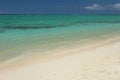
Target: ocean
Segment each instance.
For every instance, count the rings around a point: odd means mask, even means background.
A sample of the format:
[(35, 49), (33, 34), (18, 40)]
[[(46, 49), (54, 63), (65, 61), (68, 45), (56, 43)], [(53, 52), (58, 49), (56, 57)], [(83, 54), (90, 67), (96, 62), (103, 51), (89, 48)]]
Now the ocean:
[(52, 51), (57, 50), (62, 50), (76, 48), (79, 46), (86, 46), (92, 44), (94, 44), (99, 41), (113, 38), (118, 37), (120, 36), (120, 15), (0, 15), (0, 63), (5, 62), (18, 57), (20, 56), (33, 55), (41, 55), (48, 54), (46, 53), (52, 54)]

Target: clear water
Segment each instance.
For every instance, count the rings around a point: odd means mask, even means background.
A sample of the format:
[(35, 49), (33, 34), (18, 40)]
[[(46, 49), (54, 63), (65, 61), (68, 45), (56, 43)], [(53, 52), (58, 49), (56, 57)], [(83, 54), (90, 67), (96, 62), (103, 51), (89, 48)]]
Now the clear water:
[(95, 43), (93, 42), (98, 41), (105, 38), (112, 38), (116, 36), (117, 38), (120, 34), (120, 15), (0, 15), (0, 62), (5, 61), (22, 55), (32, 53), (33, 51), (33, 55), (36, 52), (40, 54), (44, 54), (42, 53), (47, 52), (54, 50), (68, 48), (68, 49), (74, 47), (86, 45), (90, 43)]

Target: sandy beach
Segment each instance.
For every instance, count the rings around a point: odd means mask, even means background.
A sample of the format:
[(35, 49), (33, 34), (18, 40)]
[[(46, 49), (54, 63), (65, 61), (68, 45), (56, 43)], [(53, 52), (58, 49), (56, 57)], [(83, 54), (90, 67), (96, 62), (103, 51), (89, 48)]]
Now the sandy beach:
[[(21, 63), (24, 62), (24, 65), (20, 64), (22, 65), (19, 67), (17, 66), (13, 68), (9, 68), (4, 71), (0, 70), (0, 80), (120, 80), (120, 40), (118, 40), (116, 41), (109, 42), (109, 44), (107, 44), (97, 47), (95, 47), (82, 51), (77, 50), (72, 52), (72, 55), (63, 56), (50, 60), (46, 60), (40, 61), (40, 60), (36, 58), (36, 59), (32, 61), (32, 59), (28, 61), (26, 61), (26, 66), (24, 60), (14, 63), (14, 65), (18, 65), (21, 61)], [(32, 63), (28, 65), (27, 62), (31, 62)]]

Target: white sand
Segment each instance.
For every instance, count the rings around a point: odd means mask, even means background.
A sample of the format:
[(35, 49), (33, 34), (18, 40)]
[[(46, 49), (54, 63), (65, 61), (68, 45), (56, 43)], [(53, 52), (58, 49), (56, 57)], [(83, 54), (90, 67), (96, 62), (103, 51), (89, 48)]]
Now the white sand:
[(120, 41), (109, 44), (107, 44), (103, 46), (94, 48), (93, 49), (89, 49), (85, 51), (81, 52), (82, 51), (77, 51), (72, 54), (74, 55), (64, 56), (62, 57), (57, 59), (49, 60), (51, 61), (38, 62), (34, 64), (28, 65), (21, 67), (17, 67), (13, 69), (11, 69), (5, 72), (0, 72), (0, 80), (120, 80)]

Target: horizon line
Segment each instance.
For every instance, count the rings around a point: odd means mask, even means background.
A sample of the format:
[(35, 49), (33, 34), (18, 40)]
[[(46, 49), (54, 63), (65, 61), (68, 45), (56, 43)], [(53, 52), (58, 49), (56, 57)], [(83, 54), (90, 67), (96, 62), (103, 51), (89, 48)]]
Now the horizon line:
[(34, 14), (30, 13), (31, 14), (27, 13), (15, 13), (9, 14), (11, 13), (7, 13), (5, 14), (0, 14), (1, 15), (120, 15), (120, 13), (117, 13), (113, 14), (115, 13), (111, 14), (113, 13), (109, 14), (103, 14), (99, 13), (95, 14), (73, 14), (75, 13), (71, 14), (73, 13), (67, 14), (68, 13), (63, 14), (59, 14), (51, 13), (43, 13), (45, 14), (37, 13)]

